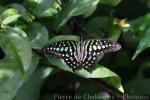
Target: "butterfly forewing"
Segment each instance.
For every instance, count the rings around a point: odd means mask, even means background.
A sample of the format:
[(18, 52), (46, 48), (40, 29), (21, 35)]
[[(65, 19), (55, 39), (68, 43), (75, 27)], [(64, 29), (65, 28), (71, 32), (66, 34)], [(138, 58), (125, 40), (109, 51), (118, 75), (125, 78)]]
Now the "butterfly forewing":
[(109, 52), (113, 52), (118, 51), (121, 47), (121, 45), (115, 42), (113, 42), (109, 40), (100, 40), (96, 39), (98, 40), (94, 39), (96, 40), (92, 39), (94, 40), (89, 40), (85, 41), (86, 47), (89, 51), (90, 52), (96, 53), (96, 55), (103, 54)]
[(73, 70), (78, 69), (80, 69), (80, 67), (79, 63), (75, 57), (76, 52), (77, 50), (76, 51), (77, 47), (76, 49), (77, 45), (77, 41), (65, 40), (66, 41), (61, 41), (53, 43), (50, 44), (43, 48), (43, 53), (46, 54), (54, 55), (58, 57), (63, 58), (67, 65), (73, 69)]

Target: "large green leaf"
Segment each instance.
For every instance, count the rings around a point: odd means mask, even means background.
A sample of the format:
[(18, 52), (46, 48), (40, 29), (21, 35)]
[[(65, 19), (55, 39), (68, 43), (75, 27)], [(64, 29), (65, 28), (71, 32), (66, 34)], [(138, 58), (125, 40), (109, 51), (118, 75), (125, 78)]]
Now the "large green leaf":
[(124, 92), (123, 88), (121, 84), (121, 80), (119, 76), (113, 72), (106, 68), (100, 65), (94, 65), (90, 67), (94, 67), (96, 69), (92, 70), (92, 71), (91, 73), (84, 70), (84, 69), (77, 71), (73, 72), (71, 68), (67, 65), (66, 64), (62, 59), (60, 59), (50, 56), (52, 57), (48, 57), (49, 60), (51, 64), (52, 64), (58, 67), (63, 70), (71, 72), (79, 76), (86, 78), (100, 78), (104, 80), (102, 81), (104, 81), (110, 85), (113, 85), (111, 86), (115, 87), (122, 92)]
[[(47, 56), (47, 57), (51, 64), (52, 64), (58, 67), (63, 70), (71, 72), (82, 77), (87, 78), (100, 78), (102, 79), (107, 83), (115, 87), (119, 90), (123, 92), (123, 89), (121, 84), (121, 80), (119, 76), (113, 72), (106, 68), (100, 65), (96, 64), (91, 67), (95, 68), (91, 73), (86, 71), (85, 69), (84, 71), (84, 69), (73, 72), (71, 68), (64, 62), (64, 60), (51, 56)], [(60, 37), (56, 37), (52, 39), (52, 42), (61, 41), (59, 40), (70, 39), (71, 41), (71, 36), (58, 36)], [(74, 36), (73, 35), (72, 40), (76, 40), (74, 41), (78, 40), (78, 36)]]
[(43, 48), (48, 41), (48, 31), (45, 26), (44, 26), (41, 24), (36, 22), (32, 22), (34, 23), (29, 23), (31, 24), (27, 25), (26, 29), (26, 33), (27, 33), (31, 43), (32, 47), (32, 48), (36, 48), (40, 49)]
[(15, 59), (17, 64), (18, 64), (18, 67), (25, 76), (25, 71), (30, 67), (32, 56), (32, 51), (31, 46), (27, 38), (27, 35), (22, 31), (18, 28), (7, 28), (5, 29), (0, 31), (0, 42), (3, 49), (7, 57), (12, 58), (14, 58)]
[(40, 68), (34, 73), (33, 73), (29, 80), (26, 82), (25, 83), (20, 89), (17, 94), (14, 100), (38, 100), (40, 95), (40, 90), (42, 86), (45, 81), (45, 78), (46, 80), (48, 76), (52, 75), (53, 68), (47, 67), (46, 68), (45, 66)]
[[(12, 100), (21, 86), (22, 86), (25, 80), (23, 76), (22, 77), (22, 73), (25, 74), (25, 73), (28, 74), (29, 77), (31, 73), (33, 73), (38, 63), (38, 58), (34, 57), (32, 59), (32, 53), (31, 46), (28, 40), (27, 36), (21, 29), (17, 28), (6, 28), (0, 31), (0, 46), (1, 46), (3, 50), (6, 55), (4, 59), (2, 60), (0, 60), (0, 94), (1, 100)], [(32, 60), (32, 64), (31, 62)]]
[(54, 24), (54, 28), (56, 29), (64, 25), (71, 17), (81, 15), (87, 14), (90, 10), (91, 12), (91, 9), (93, 9), (93, 7), (97, 6), (97, 5), (100, 0), (70, 0), (65, 6), (58, 14), (55, 20)]

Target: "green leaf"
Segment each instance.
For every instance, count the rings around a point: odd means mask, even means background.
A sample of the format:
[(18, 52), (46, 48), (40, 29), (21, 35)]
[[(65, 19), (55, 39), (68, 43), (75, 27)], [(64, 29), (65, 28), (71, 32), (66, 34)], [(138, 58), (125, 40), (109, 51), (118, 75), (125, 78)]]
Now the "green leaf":
[(57, 13), (59, 12), (54, 8), (50, 8), (45, 11), (41, 13), (43, 14), (40, 15), (40, 17), (47, 17), (52, 16)]
[(140, 32), (138, 31), (142, 31), (142, 32), (148, 29), (150, 25), (149, 21), (150, 19), (150, 13), (147, 14), (135, 20), (131, 21), (131, 24), (132, 28), (131, 26), (132, 30), (136, 31)]
[(47, 67), (41, 67), (34, 73), (33, 73), (29, 80), (26, 82), (25, 83), (19, 90), (14, 100), (38, 100), (40, 95), (40, 90), (43, 84), (47, 78), (48, 77), (51, 75), (52, 75), (53, 68)]
[(85, 14), (84, 13), (84, 17), (88, 17), (93, 14), (97, 7), (98, 6), (92, 6), (90, 10)]
[(54, 27), (55, 29), (59, 28), (65, 24), (71, 17), (81, 15), (87, 14), (93, 7), (97, 6), (97, 5), (100, 0), (72, 0), (68, 2), (65, 6), (58, 14), (56, 18), (54, 23)]
[(17, 21), (18, 18), (22, 16), (18, 14), (16, 15), (10, 16), (6, 18), (2, 21), (2, 24), (6, 25), (11, 23)]
[[(5, 29), (0, 31), (0, 42), (2, 47), (4, 51), (7, 56), (7, 57), (11, 58), (15, 58), (16, 61), (18, 65), (18, 67), (25, 76), (25, 71), (30, 67), (32, 56), (32, 51), (31, 46), (28, 40), (27, 39), (26, 34), (19, 30), (20, 29), (14, 28), (7, 28)], [(20, 33), (21, 32), (23, 33)]]
[(21, 15), (17, 13), (16, 9), (12, 8), (5, 10), (0, 16), (0, 22), (1, 26), (9, 24), (15, 21), (20, 17), (21, 17)]
[(141, 38), (136, 51), (133, 56), (132, 59), (133, 60), (141, 53), (145, 50), (145, 49), (150, 47), (150, 36), (149, 32), (150, 34), (150, 29), (148, 29), (143, 35), (143, 37)]
[(114, 6), (118, 5), (121, 1), (122, 0), (100, 0), (101, 5), (102, 4), (106, 4), (109, 5)]
[(20, 14), (25, 21), (30, 22), (32, 21), (31, 17), (27, 14), (27, 11), (23, 5), (15, 3), (8, 5), (9, 6), (15, 8), (17, 10), (18, 14)]
[[(102, 79), (107, 83), (115, 87), (122, 92), (124, 92), (121, 84), (121, 80), (119, 76), (113, 72), (106, 68), (100, 65), (96, 64), (91, 67), (94, 68), (95, 68), (91, 73), (86, 71), (85, 69), (84, 71), (84, 69), (73, 72), (72, 71), (72, 70), (62, 59), (51, 56), (47, 56), (47, 57), (51, 64), (52, 64), (58, 67), (63, 70), (71, 72), (82, 77), (87, 78), (100, 78)], [(53, 43), (55, 39), (55, 43), (57, 41), (63, 40), (64, 38), (65, 37), (65, 39), (70, 39), (69, 38), (71, 39), (71, 36), (60, 36), (58, 37), (54, 37), (56, 38), (52, 39)], [(72, 37), (72, 40), (77, 40), (78, 38), (77, 36), (75, 37), (76, 36)]]
[(43, 48), (48, 41), (48, 31), (45, 26), (44, 26), (41, 24), (36, 22), (32, 22), (34, 23), (29, 23), (31, 24), (27, 25), (26, 29), (26, 33), (27, 33), (31, 43), (32, 47), (32, 48), (36, 48), (40, 49)]
[(140, 53), (142, 53), (146, 48), (150, 47), (150, 40), (149, 42), (150, 34), (149, 36), (150, 28), (149, 30), (150, 24), (149, 22), (150, 18), (150, 14), (149, 13), (145, 15), (144, 16), (137, 19), (131, 22), (131, 26), (133, 26), (131, 28), (135, 34), (137, 32), (141, 34), (139, 35), (140, 41), (138, 45), (137, 49), (132, 58), (133, 61)]
[[(12, 57), (10, 58), (8, 57), (2, 60), (0, 60), (0, 94), (1, 100), (13, 100), (14, 96), (15, 96), (19, 89), (23, 84), (25, 81), (21, 74), (19, 68), (18, 70), (18, 65), (16, 59)], [(31, 74), (32, 73), (33, 73), (36, 68), (36, 67), (38, 63), (38, 58), (34, 57), (32, 59), (32, 63), (30, 68), (27, 69), (29, 77)], [(8, 47), (7, 49), (9, 49)]]
[(45, 11), (49, 9), (55, 2), (55, 0), (26, 0), (25, 3), (28, 8), (30, 8), (30, 9), (33, 13), (34, 14), (37, 16), (43, 16), (41, 14)]
[(71, 68), (61, 59), (50, 56), (51, 57), (47, 57), (51, 64), (52, 64), (58, 67), (63, 70), (71, 72), (81, 77), (88, 78), (100, 78), (104, 80), (102, 81), (104, 81), (110, 85), (113, 85), (111, 86), (115, 87), (122, 92), (124, 92), (123, 88), (121, 84), (121, 80), (119, 76), (113, 72), (106, 68), (100, 65), (94, 65), (90, 67), (94, 67), (95, 68), (96, 66), (96, 69), (93, 70), (92, 73), (85, 71), (84, 69), (73, 72)]

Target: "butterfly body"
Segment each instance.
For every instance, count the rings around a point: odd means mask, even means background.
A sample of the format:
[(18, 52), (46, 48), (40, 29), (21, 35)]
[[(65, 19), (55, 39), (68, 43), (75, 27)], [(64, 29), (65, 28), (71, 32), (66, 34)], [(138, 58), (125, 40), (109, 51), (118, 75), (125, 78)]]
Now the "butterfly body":
[(76, 54), (75, 53), (77, 61), (81, 64), (83, 59), (84, 53), (84, 48), (83, 43), (84, 42), (80, 41), (77, 43), (77, 47)]
[(113, 42), (109, 40), (104, 40), (94, 39), (90, 39), (92, 40), (81, 41), (83, 40), (75, 41), (71, 40), (67, 40), (59, 41), (54, 43), (50, 43), (50, 44), (43, 48), (43, 50), (42, 50), (44, 54), (48, 54), (57, 56), (63, 59), (69, 67), (71, 67), (73, 70), (74, 71), (78, 69), (84, 68), (85, 70), (89, 71), (90, 66), (94, 63), (96, 62), (97, 58), (105, 53), (109, 52), (113, 52), (118, 51), (121, 47), (121, 45), (115, 42)]

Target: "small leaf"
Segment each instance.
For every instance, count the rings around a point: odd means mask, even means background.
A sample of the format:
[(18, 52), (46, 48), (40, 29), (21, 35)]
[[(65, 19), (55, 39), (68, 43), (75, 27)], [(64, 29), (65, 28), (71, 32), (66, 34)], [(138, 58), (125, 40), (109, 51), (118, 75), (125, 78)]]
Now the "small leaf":
[(31, 43), (32, 47), (32, 48), (36, 48), (40, 49), (44, 47), (48, 41), (48, 29), (47, 31), (46, 27), (39, 23), (35, 22), (32, 22), (34, 23), (29, 23), (31, 24), (27, 25), (26, 29), (26, 33), (27, 33)]
[(43, 14), (40, 15), (40, 17), (48, 17), (52, 16), (57, 13), (59, 12), (57, 10), (53, 8), (50, 8), (45, 11), (41, 13)]
[(93, 14), (97, 7), (98, 6), (94, 6), (92, 7), (91, 8), (85, 15), (84, 13), (84, 17), (88, 17)]
[(31, 17), (27, 14), (27, 11), (23, 5), (15, 3), (9, 5), (7, 5), (16, 9), (19, 15), (20, 14), (23, 18), (24, 19), (26, 20), (24, 21), (31, 22), (32, 21)]
[(141, 53), (145, 50), (145, 49), (150, 47), (150, 36), (149, 32), (150, 34), (150, 29), (148, 29), (144, 34), (143, 32), (143, 37), (141, 38), (136, 51), (133, 56), (132, 59), (133, 60)]
[[(137, 48), (136, 54), (135, 52), (132, 58), (132, 60), (136, 59), (136, 57), (148, 47), (149, 47), (147, 43), (148, 43), (148, 39), (145, 37), (149, 37), (149, 35), (150, 34), (146, 33), (149, 29), (150, 25), (149, 21), (150, 19), (150, 13), (144, 15), (143, 16), (136, 19), (130, 22), (131, 25), (130, 30), (132, 33), (133, 34), (127, 34), (123, 35), (125, 40), (126, 37), (127, 38), (126, 41), (128, 43), (130, 43), (130, 48)], [(136, 46), (139, 41), (138, 47), (136, 47)], [(145, 38), (146, 40), (143, 39)], [(144, 40), (143, 42), (141, 41)]]
[(132, 28), (131, 26), (132, 30), (140, 32), (138, 31), (144, 31), (148, 29), (150, 25), (149, 21), (150, 19), (150, 13), (147, 14), (137, 19), (132, 21), (131, 24)]
[(20, 17), (21, 17), (21, 15), (17, 13), (16, 9), (12, 8), (5, 10), (0, 16), (0, 24), (2, 25), (6, 25), (11, 23), (15, 21)]
[(16, 15), (10, 16), (6, 18), (2, 21), (2, 24), (6, 25), (13, 22), (17, 21), (18, 18), (22, 16), (18, 14)]

